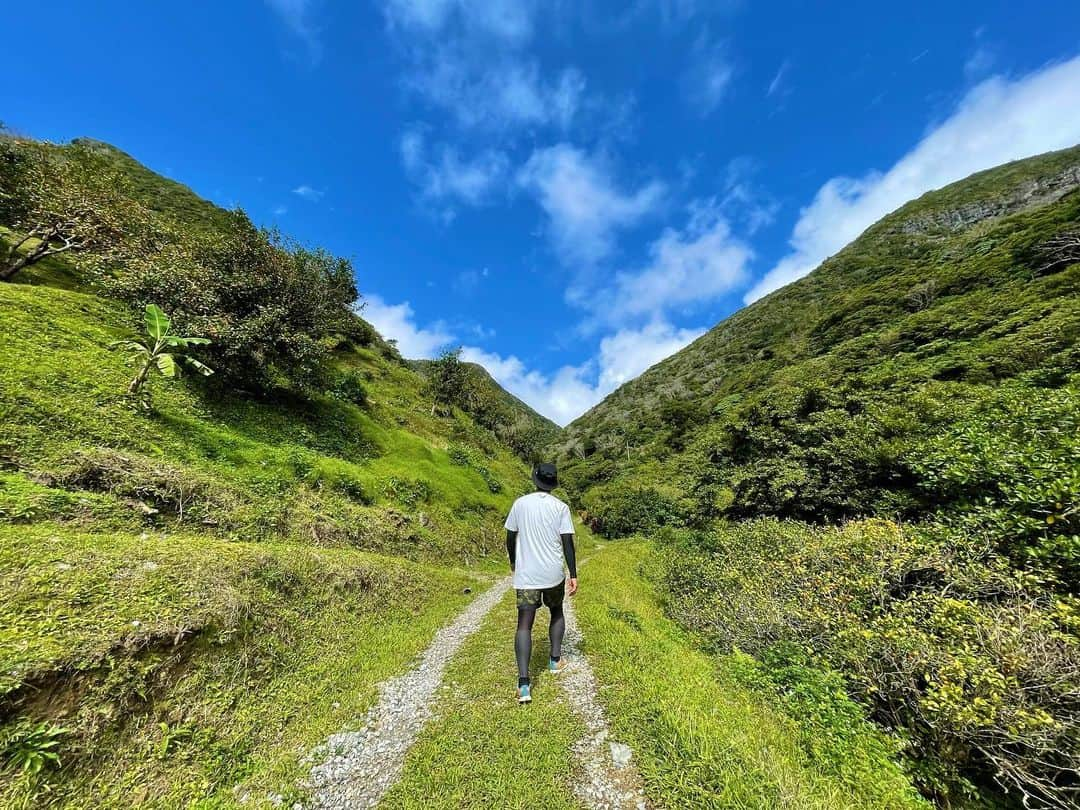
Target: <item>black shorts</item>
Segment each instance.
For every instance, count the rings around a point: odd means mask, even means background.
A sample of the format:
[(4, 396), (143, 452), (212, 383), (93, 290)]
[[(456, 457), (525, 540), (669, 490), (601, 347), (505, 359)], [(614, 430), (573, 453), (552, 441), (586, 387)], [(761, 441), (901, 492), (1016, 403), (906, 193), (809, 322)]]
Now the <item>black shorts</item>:
[(550, 609), (556, 607), (561, 607), (563, 603), (565, 594), (565, 579), (553, 587), (541, 589), (516, 589), (517, 607), (521, 609), (538, 609), (542, 604)]

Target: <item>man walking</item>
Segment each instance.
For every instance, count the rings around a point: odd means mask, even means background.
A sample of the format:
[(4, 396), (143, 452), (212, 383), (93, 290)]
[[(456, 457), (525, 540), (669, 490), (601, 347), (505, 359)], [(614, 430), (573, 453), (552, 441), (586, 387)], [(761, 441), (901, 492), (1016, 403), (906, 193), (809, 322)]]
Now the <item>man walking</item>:
[[(519, 703), (531, 703), (528, 667), (532, 646), (532, 629), (537, 609), (543, 604), (550, 610), (550, 657), (548, 668), (553, 674), (562, 671), (566, 663), (561, 656), (561, 647), (565, 630), (565, 622), (562, 605), (565, 593), (571, 596), (578, 590), (573, 526), (569, 507), (550, 493), (558, 484), (556, 465), (547, 463), (535, 466), (531, 477), (537, 491), (516, 499), (505, 522), (507, 550), (516, 591), (518, 616), (515, 649), (519, 677), (517, 693)], [(564, 559), (569, 572), (569, 581), (564, 580)]]

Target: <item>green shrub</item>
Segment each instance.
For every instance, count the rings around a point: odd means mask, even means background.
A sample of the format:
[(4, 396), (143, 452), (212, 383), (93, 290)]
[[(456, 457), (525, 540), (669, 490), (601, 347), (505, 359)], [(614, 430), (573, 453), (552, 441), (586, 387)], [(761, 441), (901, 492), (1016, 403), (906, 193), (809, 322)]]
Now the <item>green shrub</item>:
[(798, 523), (763, 520), (729, 526), (706, 535), (669, 535), (665, 579), (673, 615), (722, 650), (742, 649), (776, 668), (775, 648), (802, 649), (814, 664), (841, 672), (850, 691), (882, 725), (902, 731), (912, 742), (908, 753), (935, 782), (923, 781), (922, 789), (948, 803), (973, 789), (971, 783), (993, 778), (1005, 789), (1050, 805), (1069, 795), (1080, 752), (1080, 709), (1075, 688), (1080, 679), (1079, 616), (1075, 599), (1055, 596), (1032, 577), (1015, 574), (1008, 562), (976, 538), (969, 539), (947, 530), (904, 531), (888, 521), (864, 521), (837, 528), (816, 529)]
[(592, 490), (584, 499), (587, 520), (592, 530), (606, 537), (624, 537), (639, 533), (649, 533), (662, 526), (679, 522), (676, 507), (672, 500), (652, 488), (620, 485)]
[(9, 768), (35, 777), (48, 768), (57, 768), (62, 765), (58, 749), (63, 738), (69, 733), (68, 729), (48, 723), (39, 723), (34, 725), (24, 724), (13, 727), (0, 744), (4, 762)]
[(320, 250), (310, 251), (288, 242), (276, 233), (257, 229), (241, 210), (230, 213), (226, 229), (208, 233), (179, 229), (162, 234), (159, 249), (144, 257), (132, 258), (118, 271), (102, 278), (106, 291), (139, 306), (155, 301), (171, 314), (180, 330), (209, 337), (214, 344), (207, 354), (216, 370), (235, 385), (270, 390), (276, 387), (313, 385), (321, 381), (331, 351), (323, 339), (349, 330), (356, 321), (351, 309), (358, 296), (350, 263)]
[(360, 375), (355, 372), (338, 372), (332, 376), (328, 392), (332, 397), (353, 404), (366, 409), (368, 402), (367, 390)]
[(447, 451), (451, 462), (458, 466), (468, 467), (471, 463), (471, 452), (465, 447), (458, 444), (451, 444)]
[(919, 477), (920, 486), (931, 496), (950, 505), (940, 518), (969, 534), (986, 538), (1017, 564), (1051, 580), (1067, 591), (1080, 581), (1080, 390), (1075, 387), (1033, 393), (1029, 388), (1014, 386), (1002, 390), (982, 404), (975, 413), (922, 443), (909, 454), (908, 462)]
[(433, 491), (430, 482), (424, 479), (408, 479), (392, 476), (386, 481), (385, 492), (386, 496), (409, 508), (414, 508), (420, 504), (430, 501)]

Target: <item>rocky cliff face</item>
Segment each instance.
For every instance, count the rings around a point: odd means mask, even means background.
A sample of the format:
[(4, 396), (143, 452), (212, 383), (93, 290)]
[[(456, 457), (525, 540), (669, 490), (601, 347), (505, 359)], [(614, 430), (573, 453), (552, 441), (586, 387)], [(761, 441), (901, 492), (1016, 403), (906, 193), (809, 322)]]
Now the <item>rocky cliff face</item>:
[(931, 234), (935, 232), (946, 232), (953, 233), (965, 230), (983, 221), (1009, 215), (1027, 209), (1055, 202), (1070, 192), (1080, 187), (1080, 162), (1050, 176), (1030, 179), (1015, 186), (1007, 195), (982, 199), (965, 204), (956, 208), (918, 215), (905, 220), (899, 226), (900, 232), (911, 234)]

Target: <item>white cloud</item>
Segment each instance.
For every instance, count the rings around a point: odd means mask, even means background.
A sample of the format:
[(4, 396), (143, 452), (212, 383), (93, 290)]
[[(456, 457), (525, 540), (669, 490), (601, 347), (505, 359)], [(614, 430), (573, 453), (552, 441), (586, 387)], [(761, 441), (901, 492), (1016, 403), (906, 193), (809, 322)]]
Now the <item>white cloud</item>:
[(972, 82), (983, 79), (991, 72), (996, 61), (996, 54), (994, 49), (986, 40), (986, 28), (981, 26), (974, 31), (975, 46), (965, 62), (963, 68), (965, 77)]
[(950, 117), (931, 130), (909, 153), (885, 173), (872, 172), (859, 178), (835, 177), (824, 184), (801, 214), (790, 239), (791, 250), (744, 296), (747, 304), (807, 274), (823, 260), (842, 248), (878, 219), (921, 194), (1002, 163), (1077, 144), (1080, 140), (1080, 56), (1069, 61), (1053, 65), (1015, 80), (996, 77), (979, 84), (964, 97)]
[(447, 111), (461, 128), (504, 131), (516, 128), (549, 126), (567, 129), (582, 105), (586, 80), (573, 66), (546, 72), (527, 52), (534, 33), (539, 4), (519, 0), (384, 0), (383, 5), (390, 28), (396, 33), (409, 64), (403, 83), (432, 106)]
[(363, 306), (360, 312), (361, 316), (371, 323), (384, 338), (397, 341), (397, 347), (403, 356), (410, 359), (424, 359), (434, 357), (439, 350), (449, 345), (454, 338), (441, 323), (437, 322), (429, 327), (419, 327), (415, 321), (415, 314), (408, 301), (398, 304), (388, 304), (380, 296), (373, 294), (365, 294), (362, 298)]
[(683, 77), (683, 91), (689, 104), (701, 115), (707, 115), (715, 110), (725, 95), (734, 74), (734, 68), (723, 45), (716, 43), (710, 43), (706, 35), (701, 35), (691, 52), (690, 63)]
[(614, 248), (614, 236), (617, 231), (635, 224), (658, 207), (664, 195), (664, 186), (658, 182), (650, 182), (633, 191), (624, 191), (618, 187), (605, 162), (565, 143), (535, 151), (518, 174), (518, 183), (533, 194), (548, 216), (551, 235), (558, 253), (568, 263), (582, 262), (592, 264), (608, 256)]
[(287, 206), (282, 205), (278, 205), (273, 209), (272, 213), (276, 216), (281, 216), (286, 214), (288, 210)]
[(771, 97), (782, 91), (784, 87), (784, 79), (788, 71), (790, 64), (786, 59), (780, 66), (770, 83), (767, 89), (766, 96)]
[(680, 231), (669, 227), (650, 245), (648, 265), (638, 270), (616, 274), (613, 294), (602, 301), (603, 310), (596, 314), (617, 323), (633, 317), (648, 315), (655, 318), (672, 309), (698, 306), (726, 293), (745, 281), (747, 265), (754, 255), (748, 245), (732, 235), (728, 222), (721, 214), (716, 199), (693, 204), (687, 226)]
[[(499, 131), (523, 127), (553, 126), (562, 129), (568, 129), (580, 107), (585, 88), (584, 76), (573, 67), (565, 68), (549, 79), (542, 75), (539, 64), (516, 53), (486, 52), (469, 42), (452, 41), (421, 50), (405, 84), (431, 104), (448, 112), (461, 128)], [(486, 54), (480, 59), (477, 52)]]
[[(414, 129), (403, 136), (399, 144), (403, 163), (408, 175), (420, 187), (421, 195), (427, 201), (438, 203), (459, 202), (475, 206), (487, 202), (496, 188), (501, 185), (508, 173), (509, 161), (506, 155), (500, 151), (488, 149), (469, 159), (462, 158), (456, 148), (444, 145), (434, 150), (435, 154), (429, 157), (423, 135)], [(452, 213), (452, 207), (443, 210), (444, 218)]]
[(303, 184), (293, 189), (293, 193), (310, 202), (317, 202), (324, 197), (325, 192), (317, 189), (307, 184)]
[(598, 389), (604, 396), (634, 378), (653, 365), (678, 351), (703, 334), (705, 329), (680, 329), (661, 319), (656, 319), (640, 329), (623, 329), (601, 340), (600, 351)]
[(535, 10), (535, 4), (526, 0), (386, 0), (384, 7), (387, 18), (391, 26), (432, 34), (439, 33), (449, 26), (456, 25), (475, 35), (484, 35), (498, 40), (517, 41), (528, 39), (532, 35)]
[(637, 376), (650, 366), (679, 350), (703, 333), (703, 329), (679, 329), (661, 320), (655, 320), (639, 330), (623, 329), (601, 340), (598, 356), (581, 366), (564, 366), (549, 375), (530, 369), (516, 356), (505, 357), (474, 347), (464, 347), (462, 358), (480, 364), (504, 387), (539, 412), (563, 426), (582, 414), (622, 384)]

